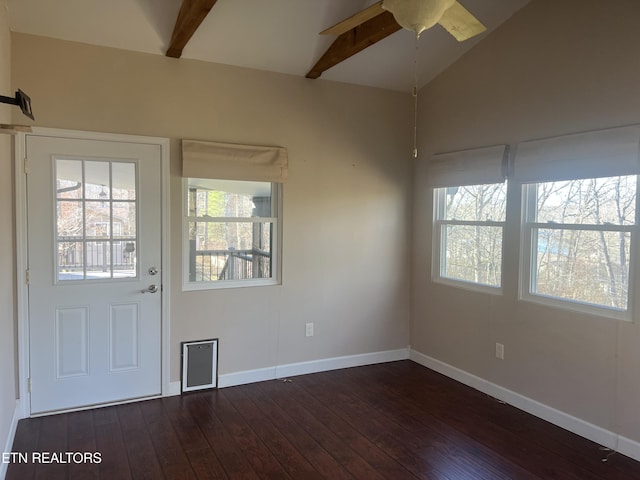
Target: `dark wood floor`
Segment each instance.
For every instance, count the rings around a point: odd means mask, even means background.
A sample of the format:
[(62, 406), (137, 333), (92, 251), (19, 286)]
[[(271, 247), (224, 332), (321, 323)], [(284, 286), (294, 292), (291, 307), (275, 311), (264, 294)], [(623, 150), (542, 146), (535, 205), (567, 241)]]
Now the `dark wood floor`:
[(97, 478), (115, 480), (134, 478), (161, 479), (223, 478), (236, 479), (384, 479), (558, 479), (567, 480), (640, 479), (640, 463), (615, 453), (605, 463), (599, 446), (408, 361), (403, 361), (279, 380), (93, 410), (19, 421), (13, 452), (62, 452), (101, 452), (100, 464), (11, 463), (7, 480)]

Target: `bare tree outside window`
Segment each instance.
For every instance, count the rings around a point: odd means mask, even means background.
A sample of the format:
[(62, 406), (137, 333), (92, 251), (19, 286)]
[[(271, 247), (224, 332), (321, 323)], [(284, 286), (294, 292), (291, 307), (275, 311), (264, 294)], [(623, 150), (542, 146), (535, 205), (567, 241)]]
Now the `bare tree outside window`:
[(277, 196), (272, 198), (275, 187), (272, 183), (211, 179), (187, 179), (186, 211), (187, 215), (185, 225), (189, 247), (188, 270), (188, 285), (222, 283), (230, 281), (273, 279), (272, 233), (277, 220), (276, 209)]
[(58, 281), (107, 279), (112, 278), (130, 278), (136, 276), (137, 215), (136, 188), (136, 163), (122, 161), (118, 162), (74, 159), (55, 159), (56, 242), (57, 246), (56, 268)]
[(502, 283), (502, 254), (503, 232), (506, 213), (506, 183), (479, 185), (439, 188), (435, 190), (437, 208), (436, 225), (439, 247), (439, 264), (438, 273), (440, 278), (494, 287), (500, 287)]
[(535, 206), (528, 211), (526, 220), (531, 236), (532, 279), (530, 293), (602, 306), (619, 310), (626, 310), (628, 306), (629, 286), (629, 266), (631, 251), (631, 238), (636, 222), (636, 202), (637, 176), (618, 176), (534, 184), (525, 187), (535, 199)]

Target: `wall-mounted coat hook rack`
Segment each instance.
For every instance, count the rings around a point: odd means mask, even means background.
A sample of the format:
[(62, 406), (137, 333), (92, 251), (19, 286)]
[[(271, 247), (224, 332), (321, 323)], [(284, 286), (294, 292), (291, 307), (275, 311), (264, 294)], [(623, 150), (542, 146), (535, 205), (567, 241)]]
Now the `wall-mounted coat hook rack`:
[(20, 106), (22, 113), (24, 114), (33, 120), (35, 120), (32, 110), (31, 105), (31, 100), (29, 96), (19, 89), (16, 92), (15, 97), (8, 97), (0, 95), (0, 103), (5, 103)]

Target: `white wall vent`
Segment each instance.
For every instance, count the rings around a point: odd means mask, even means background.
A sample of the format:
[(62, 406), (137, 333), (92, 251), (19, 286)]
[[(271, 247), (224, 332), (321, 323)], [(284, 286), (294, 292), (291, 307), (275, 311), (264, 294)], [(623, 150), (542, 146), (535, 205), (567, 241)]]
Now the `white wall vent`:
[(217, 369), (218, 357), (218, 339), (209, 339), (196, 341), (182, 342), (182, 376), (181, 380), (182, 388), (182, 392), (186, 392), (205, 389), (216, 388), (218, 373)]

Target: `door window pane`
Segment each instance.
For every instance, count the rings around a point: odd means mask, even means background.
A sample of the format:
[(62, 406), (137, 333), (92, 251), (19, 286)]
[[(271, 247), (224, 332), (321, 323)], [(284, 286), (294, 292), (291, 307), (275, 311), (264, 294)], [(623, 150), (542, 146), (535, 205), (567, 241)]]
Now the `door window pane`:
[(117, 200), (136, 200), (136, 185), (135, 164), (131, 163), (112, 163), (112, 197)]
[(84, 161), (85, 173), (85, 198), (90, 199), (95, 199), (106, 200), (110, 198), (110, 162)]
[(111, 246), (109, 241), (88, 241), (86, 244), (86, 279), (94, 279), (111, 278)]
[(113, 237), (118, 238), (135, 239), (137, 227), (136, 224), (136, 202), (113, 202)]
[(137, 246), (135, 241), (117, 241), (113, 243), (113, 254), (114, 258), (113, 267), (113, 278), (119, 278), (136, 277), (136, 270), (137, 256), (136, 258)]
[(58, 248), (57, 263), (57, 277), (58, 281), (127, 278), (137, 276), (136, 248), (137, 240), (136, 164), (132, 162), (121, 162), (56, 159), (56, 224), (55, 229)]
[(57, 246), (58, 280), (82, 280), (84, 277), (84, 242), (58, 242)]
[(56, 165), (56, 194), (57, 198), (74, 199), (78, 199), (83, 197), (83, 184), (82, 161), (74, 160), (57, 160)]
[(82, 238), (83, 234), (83, 206), (82, 202), (74, 201), (65, 201), (61, 200), (57, 202), (57, 231), (58, 239), (73, 237), (78, 237)]

